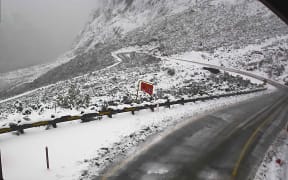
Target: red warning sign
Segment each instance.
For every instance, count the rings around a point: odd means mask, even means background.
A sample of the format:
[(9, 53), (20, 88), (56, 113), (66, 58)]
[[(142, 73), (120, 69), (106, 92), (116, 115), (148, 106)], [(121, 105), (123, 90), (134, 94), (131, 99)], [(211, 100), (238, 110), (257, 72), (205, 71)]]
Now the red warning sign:
[(147, 82), (141, 81), (140, 84), (140, 90), (149, 94), (150, 95), (154, 94), (153, 93), (153, 91), (154, 87), (153, 84)]

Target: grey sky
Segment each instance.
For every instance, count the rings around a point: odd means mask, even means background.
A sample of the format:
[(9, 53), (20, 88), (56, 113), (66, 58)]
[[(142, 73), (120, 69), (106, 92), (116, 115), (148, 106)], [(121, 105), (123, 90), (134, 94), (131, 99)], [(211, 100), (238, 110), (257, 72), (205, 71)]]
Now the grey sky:
[(0, 25), (0, 73), (7, 72), (16, 69), (55, 60), (55, 58), (70, 48), (73, 41), (77, 34), (81, 31), (88, 19), (91, 11), (96, 8), (99, 0), (0, 0), (2, 3), (2, 21)]

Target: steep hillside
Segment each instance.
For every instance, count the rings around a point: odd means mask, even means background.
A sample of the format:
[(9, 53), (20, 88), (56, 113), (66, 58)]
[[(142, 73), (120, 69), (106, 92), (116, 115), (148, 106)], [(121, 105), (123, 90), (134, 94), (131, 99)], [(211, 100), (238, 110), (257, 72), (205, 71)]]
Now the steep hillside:
[(97, 47), (101, 46), (101, 44), (113, 39), (120, 39), (124, 37), (127, 33), (140, 27), (143, 27), (147, 25), (152, 24), (154, 20), (161, 19), (165, 16), (176, 14), (182, 12), (190, 7), (196, 5), (196, 0), (154, 0), (150, 1), (146, 0), (109, 0), (107, 1), (102, 1), (102, 6), (98, 10), (94, 12), (91, 19), (82, 32), (75, 43), (75, 48), (77, 52), (86, 52)]
[(194, 50), (212, 52), (219, 47), (242, 48), (250, 44), (261, 43), (266, 39), (287, 34), (288, 32), (286, 25), (277, 17), (259, 2), (254, 0), (226, 1), (228, 0), (206, 0), (204, 1), (192, 0), (103, 0), (102, 7), (93, 13), (91, 19), (82, 32), (75, 43), (72, 51), (75, 58), (68, 62), (49, 71), (31, 83), (27, 83), (8, 92), (0, 93), (0, 97), (8, 96), (62, 80), (101, 69), (114, 63), (111, 52), (121, 48), (129, 46), (155, 44), (163, 55), (169, 55)]

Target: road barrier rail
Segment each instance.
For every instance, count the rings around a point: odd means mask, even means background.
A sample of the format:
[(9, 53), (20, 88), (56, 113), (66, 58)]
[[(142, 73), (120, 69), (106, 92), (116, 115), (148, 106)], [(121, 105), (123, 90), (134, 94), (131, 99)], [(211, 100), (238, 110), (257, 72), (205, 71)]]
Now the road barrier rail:
[(228, 97), (253, 93), (267, 90), (267, 88), (260, 88), (258, 89), (235, 92), (217, 95), (206, 96), (187, 99), (182, 98), (178, 100), (172, 101), (171, 102), (168, 98), (166, 102), (161, 103), (149, 104), (132, 107), (127, 107), (120, 109), (113, 109), (109, 108), (106, 110), (93, 113), (90, 113), (84, 114), (80, 116), (62, 116), (62, 117), (51, 120), (35, 122), (34, 123), (19, 125), (11, 123), (9, 127), (4, 128), (0, 128), (0, 134), (2, 134), (12, 132), (17, 132), (18, 135), (23, 134), (25, 129), (27, 129), (44, 126), (49, 127), (57, 128), (57, 124), (60, 123), (78, 120), (81, 120), (81, 122), (87, 122), (100, 119), (104, 116), (108, 116), (110, 118), (114, 117), (112, 116), (120, 113), (131, 112), (133, 116), (134, 115), (136, 111), (144, 110), (145, 109), (150, 109), (153, 113), (156, 107), (164, 107), (169, 108), (173, 105), (179, 104), (184, 105), (187, 103), (195, 102), (199, 101), (203, 101), (225, 97)]

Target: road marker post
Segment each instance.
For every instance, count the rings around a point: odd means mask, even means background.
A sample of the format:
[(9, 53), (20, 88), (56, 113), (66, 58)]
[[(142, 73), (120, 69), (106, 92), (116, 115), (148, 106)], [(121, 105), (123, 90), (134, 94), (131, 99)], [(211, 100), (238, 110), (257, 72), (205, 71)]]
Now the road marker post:
[(46, 164), (48, 171), (50, 169), (49, 158), (48, 148), (46, 145), (45, 149), (46, 155)]

